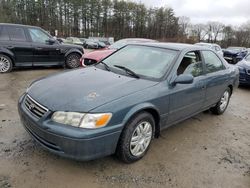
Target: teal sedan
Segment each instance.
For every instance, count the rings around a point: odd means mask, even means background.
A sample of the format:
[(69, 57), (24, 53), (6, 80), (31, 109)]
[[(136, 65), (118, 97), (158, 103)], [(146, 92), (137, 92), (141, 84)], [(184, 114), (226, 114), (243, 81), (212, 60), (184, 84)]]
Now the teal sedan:
[(127, 163), (135, 162), (145, 156), (154, 138), (158, 138), (162, 130), (206, 110), (210, 109), (212, 113), (219, 115), (224, 113), (229, 103), (231, 95), (239, 83), (239, 73), (238, 68), (229, 65), (224, 59), (208, 48), (186, 44), (166, 43), (129, 44), (96, 64), (87, 68), (64, 72), (34, 81), (20, 99), (18, 105), (19, 113), (25, 129), (41, 146), (58, 155), (78, 160), (91, 160), (113, 154), (117, 155), (119, 159)]

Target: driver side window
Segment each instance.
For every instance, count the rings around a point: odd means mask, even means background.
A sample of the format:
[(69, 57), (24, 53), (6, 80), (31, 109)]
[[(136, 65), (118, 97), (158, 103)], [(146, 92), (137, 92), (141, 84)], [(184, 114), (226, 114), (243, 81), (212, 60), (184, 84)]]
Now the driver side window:
[(190, 74), (195, 77), (197, 77), (203, 74), (203, 68), (200, 53), (197, 51), (194, 51), (186, 53), (180, 64), (177, 70), (177, 75), (186, 74)]
[(35, 28), (29, 28), (28, 30), (30, 34), (32, 41), (36, 43), (46, 43), (46, 41), (48, 41), (50, 37), (46, 34), (40, 30)]

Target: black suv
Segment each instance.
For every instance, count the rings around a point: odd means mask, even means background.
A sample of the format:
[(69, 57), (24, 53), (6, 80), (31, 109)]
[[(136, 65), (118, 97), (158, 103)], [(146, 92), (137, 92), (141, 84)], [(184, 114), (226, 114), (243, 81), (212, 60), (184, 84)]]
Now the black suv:
[(21, 25), (13, 24), (4, 24), (0, 23), (0, 73), (10, 72), (13, 67), (42, 66), (49, 66), (60, 65), (65, 66), (68, 68), (76, 68), (80, 66), (80, 59), (83, 53), (83, 47), (75, 45), (61, 44), (45, 31), (38, 27)]

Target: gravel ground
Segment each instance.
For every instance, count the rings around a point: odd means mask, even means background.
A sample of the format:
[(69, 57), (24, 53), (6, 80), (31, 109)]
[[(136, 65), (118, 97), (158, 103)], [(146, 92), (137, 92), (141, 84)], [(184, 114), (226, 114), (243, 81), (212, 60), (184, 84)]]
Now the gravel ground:
[(134, 187), (138, 188), (151, 187), (155, 188), (160, 187), (201, 188), (205, 187), (210, 188), (222, 187), (227, 188), (250, 188), (250, 104), (249, 100), (250, 92), (250, 88), (240, 88), (234, 92), (231, 102), (227, 111), (221, 116), (215, 116), (208, 112), (200, 114), (177, 125), (173, 126), (162, 132), (161, 137), (154, 140), (148, 153), (141, 161), (129, 165), (121, 163), (112, 156), (89, 162), (78, 162), (61, 158), (44, 150), (31, 139), (22, 126), (17, 113), (17, 102), (19, 97), (25, 90), (33, 80), (56, 72), (63, 71), (62, 69), (50, 69), (28, 70), (26, 69), (0, 75), (0, 188), (15, 187), (23, 188), (36, 187), (89, 187), (93, 188), (98, 187)]

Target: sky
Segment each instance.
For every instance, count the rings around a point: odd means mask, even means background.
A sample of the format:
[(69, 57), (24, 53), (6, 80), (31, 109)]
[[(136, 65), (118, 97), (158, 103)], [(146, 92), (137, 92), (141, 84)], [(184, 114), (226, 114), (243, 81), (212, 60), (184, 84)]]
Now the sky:
[(208, 21), (218, 21), (223, 23), (227, 25), (234, 25), (238, 26), (250, 20), (250, 0), (134, 0), (132, 1), (144, 3), (149, 7), (155, 7), (164, 6), (173, 8), (177, 16), (186, 16), (190, 18), (192, 23), (196, 24), (197, 23), (205, 23)]

